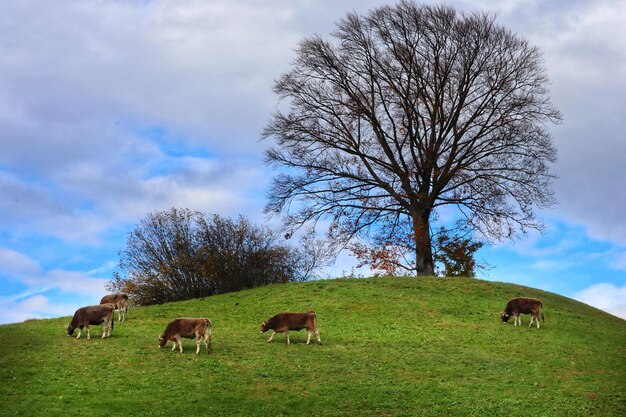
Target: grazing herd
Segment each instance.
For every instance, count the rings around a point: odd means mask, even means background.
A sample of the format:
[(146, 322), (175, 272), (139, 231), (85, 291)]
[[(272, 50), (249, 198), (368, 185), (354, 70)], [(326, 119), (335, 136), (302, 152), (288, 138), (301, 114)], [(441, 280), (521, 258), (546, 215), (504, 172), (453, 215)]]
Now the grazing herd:
[[(75, 313), (67, 327), (67, 334), (71, 336), (78, 329), (77, 339), (81, 337), (82, 330), (86, 329), (88, 339), (90, 339), (89, 325), (104, 324), (101, 338), (109, 337), (114, 326), (114, 311), (118, 311), (118, 321), (125, 321), (128, 304), (128, 296), (124, 294), (111, 294), (103, 297), (99, 305), (81, 307)], [(169, 323), (159, 338), (159, 347), (163, 347), (168, 341), (173, 341), (173, 352), (179, 346), (179, 352), (183, 354), (182, 338), (194, 338), (196, 343), (196, 355), (200, 350), (200, 345), (204, 342), (206, 351), (208, 354), (212, 332), (212, 321), (207, 318), (176, 318)], [(317, 317), (314, 310), (302, 313), (284, 312), (278, 314), (263, 322), (260, 328), (260, 333), (272, 332), (267, 342), (271, 342), (276, 333), (285, 333), (286, 344), (290, 346), (289, 330), (299, 331), (306, 328), (308, 334), (306, 344), (310, 343), (311, 335), (315, 333), (318, 343), (321, 344), (320, 334), (317, 328)], [(521, 325), (521, 314), (531, 314), (530, 328), (536, 320), (536, 327), (540, 329), (539, 316), (545, 321), (542, 310), (542, 303), (539, 299), (523, 297), (518, 297), (508, 301), (501, 315), (502, 322), (506, 324), (511, 316), (515, 318), (514, 325)]]

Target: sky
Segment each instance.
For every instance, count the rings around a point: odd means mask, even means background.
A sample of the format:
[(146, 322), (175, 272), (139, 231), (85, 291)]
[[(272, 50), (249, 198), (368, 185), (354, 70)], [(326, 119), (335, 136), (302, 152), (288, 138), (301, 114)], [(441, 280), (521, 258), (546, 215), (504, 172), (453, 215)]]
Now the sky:
[[(177, 207), (234, 217), (243, 214), (257, 223), (269, 221), (262, 212), (273, 170), (263, 164), (263, 151), (269, 144), (259, 138), (278, 102), (271, 90), (274, 81), (290, 68), (298, 41), (316, 33), (326, 38), (348, 11), (361, 13), (394, 1), (300, 0), (45, 1), (0, 1), (0, 311), (0, 323), (70, 315), (80, 306), (98, 303), (116, 268), (128, 234), (150, 212)], [(564, 114), (563, 124), (548, 126), (560, 156), (552, 171), (559, 177), (554, 184), (558, 205), (538, 213), (547, 231), (481, 249), (477, 256), (491, 266), (479, 278), (520, 284), (562, 294), (626, 319), (626, 176), (621, 166), (626, 153), (626, 2), (619, 0), (481, 0), (447, 2), (459, 10), (488, 12), (497, 16), (496, 21), (543, 50), (553, 104)], [(327, 274), (341, 275), (357, 264), (348, 254), (342, 254)]]

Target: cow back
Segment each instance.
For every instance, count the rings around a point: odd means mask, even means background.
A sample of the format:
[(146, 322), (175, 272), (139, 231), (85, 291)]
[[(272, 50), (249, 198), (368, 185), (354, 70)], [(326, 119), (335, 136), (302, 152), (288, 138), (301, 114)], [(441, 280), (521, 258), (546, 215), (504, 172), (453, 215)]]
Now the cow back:
[(113, 314), (114, 308), (114, 304), (100, 304), (102, 305), (97, 305), (81, 307), (75, 312), (70, 325), (75, 328), (82, 324), (101, 324), (102, 322)]
[(120, 294), (112, 294), (106, 295), (100, 300), (100, 304), (112, 303), (116, 305), (116, 309), (122, 309), (127, 305), (128, 301), (128, 295), (119, 293)]
[(298, 313), (288, 312), (280, 313), (267, 320), (268, 328), (276, 330), (282, 329), (295, 330), (297, 331), (305, 328), (314, 326), (315, 314), (312, 310), (305, 313)]
[(178, 318), (171, 321), (167, 326), (164, 333), (164, 338), (169, 338), (178, 335), (185, 337), (191, 337), (195, 336), (195, 332), (204, 333), (210, 325), (210, 320), (206, 318)]
[(505, 311), (508, 314), (512, 314), (516, 312), (524, 314), (529, 314), (534, 311), (541, 307), (542, 303), (539, 299), (524, 297), (519, 297), (510, 300), (507, 304)]

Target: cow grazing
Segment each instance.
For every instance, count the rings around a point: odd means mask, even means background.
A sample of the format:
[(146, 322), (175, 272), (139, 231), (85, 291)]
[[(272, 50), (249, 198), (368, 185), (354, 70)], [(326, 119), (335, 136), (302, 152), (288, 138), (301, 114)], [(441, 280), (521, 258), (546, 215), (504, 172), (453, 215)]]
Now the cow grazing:
[(177, 343), (178, 343), (181, 355), (183, 351), (181, 338), (195, 338), (196, 344), (196, 354), (198, 354), (200, 349), (200, 343), (204, 341), (207, 353), (208, 353), (211, 340), (211, 328), (212, 324), (210, 319), (206, 318), (178, 318), (171, 321), (167, 326), (164, 332), (159, 338), (159, 347), (163, 347), (168, 341), (173, 341), (174, 345), (171, 351), (175, 350)]
[(89, 325), (98, 325), (104, 323), (102, 337), (103, 338), (110, 336), (114, 323), (113, 312), (115, 308), (115, 304), (100, 304), (102, 305), (97, 305), (82, 307), (77, 310), (67, 328), (67, 334), (71, 336), (74, 334), (75, 329), (80, 329), (76, 338), (80, 338), (83, 328), (86, 328), (87, 334), (87, 339), (90, 339), (90, 334)]
[(124, 321), (126, 314), (128, 306), (128, 295), (119, 293), (117, 294), (112, 294), (106, 295), (101, 299), (100, 304), (104, 304), (111, 303), (115, 305), (115, 310), (118, 311), (118, 321)]
[(298, 331), (304, 328), (307, 329), (308, 335), (306, 344), (310, 343), (312, 333), (315, 332), (319, 344), (321, 344), (320, 335), (316, 325), (316, 313), (312, 311), (304, 313), (296, 313), (288, 312), (280, 313), (265, 321), (260, 328), (260, 333), (264, 333), (269, 330), (273, 331), (267, 342), (271, 342), (276, 333), (285, 332), (287, 346), (290, 345), (289, 330), (293, 330)]
[(536, 325), (538, 329), (540, 327), (539, 316), (545, 321), (542, 310), (542, 301), (534, 298), (519, 297), (509, 300), (504, 310), (501, 314), (502, 321), (506, 323), (512, 315), (515, 319), (514, 326), (521, 325), (521, 314), (531, 314), (531, 321), (529, 327), (531, 326), (536, 319)]

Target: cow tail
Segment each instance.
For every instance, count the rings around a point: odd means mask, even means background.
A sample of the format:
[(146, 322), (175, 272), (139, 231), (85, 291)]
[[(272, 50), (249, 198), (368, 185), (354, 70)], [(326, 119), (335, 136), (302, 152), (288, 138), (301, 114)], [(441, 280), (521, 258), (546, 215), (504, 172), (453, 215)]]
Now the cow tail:
[(543, 312), (543, 304), (541, 301), (541, 317), (543, 322), (545, 323), (545, 320)]

